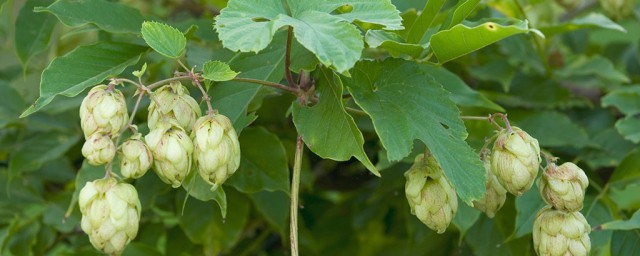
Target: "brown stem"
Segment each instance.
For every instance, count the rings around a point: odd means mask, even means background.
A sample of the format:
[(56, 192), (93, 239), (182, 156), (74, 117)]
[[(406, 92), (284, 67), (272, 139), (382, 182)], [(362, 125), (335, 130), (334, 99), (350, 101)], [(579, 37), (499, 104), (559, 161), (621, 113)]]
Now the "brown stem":
[(293, 27), (289, 25), (288, 30), (286, 47), (285, 58), (285, 75), (289, 86), (297, 88), (299, 86), (294, 82), (290, 68), (291, 62), (290, 56), (293, 34)]
[(166, 79), (153, 83), (148, 86), (147, 85), (147, 89), (151, 90), (157, 87), (171, 82), (189, 79), (191, 79), (192, 78), (188, 75), (183, 75), (185, 76), (179, 76)]
[(304, 146), (302, 136), (298, 135), (297, 139), (292, 178), (291, 189), (290, 222), (290, 232), (291, 254), (293, 256), (298, 256), (298, 226), (297, 222), (298, 208), (298, 199), (301, 167), (302, 157)]
[(275, 88), (283, 90), (291, 93), (297, 96), (299, 94), (299, 90), (294, 88), (290, 87), (277, 83), (256, 79), (246, 78), (241, 78), (237, 77), (232, 80), (234, 81), (250, 83), (258, 84)]
[(210, 97), (209, 96), (200, 83), (199, 78), (200, 80), (200, 78), (199, 74), (194, 73), (192, 68), (191, 70), (179, 60), (177, 61), (183, 69), (184, 68), (188, 75), (188, 76), (196, 86), (201, 91), (203, 100), (206, 102), (207, 106), (207, 115), (212, 116), (214, 113), (214, 111), (210, 101)]

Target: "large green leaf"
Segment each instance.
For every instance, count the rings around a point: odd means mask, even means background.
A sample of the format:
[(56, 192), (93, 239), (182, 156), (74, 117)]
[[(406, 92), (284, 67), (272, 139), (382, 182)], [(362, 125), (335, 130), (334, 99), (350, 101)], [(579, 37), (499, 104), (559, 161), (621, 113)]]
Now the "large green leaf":
[(590, 14), (580, 17), (576, 18), (564, 23), (556, 25), (545, 27), (538, 28), (541, 32), (550, 37), (560, 33), (570, 32), (571, 31), (580, 29), (597, 28), (602, 28), (620, 31), (620, 32), (625, 33), (626, 31), (623, 27), (612, 21), (608, 18), (602, 14), (598, 13), (588, 13)]
[(138, 10), (128, 6), (114, 2), (101, 0), (82, 1), (66, 0), (60, 0), (47, 7), (41, 8), (36, 8), (36, 12), (49, 12), (57, 16), (60, 21), (66, 25), (74, 27), (82, 26), (88, 24), (93, 24), (106, 31), (114, 33), (139, 33), (143, 18)]
[(546, 203), (542, 199), (539, 192), (538, 188), (535, 184), (530, 190), (526, 192), (521, 196), (516, 198), (516, 207), (517, 213), (514, 233), (512, 235), (518, 238), (523, 236), (532, 232), (533, 228), (533, 223), (538, 212)]
[[(222, 218), (226, 218), (227, 212), (227, 199), (226, 194), (223, 187), (218, 187), (215, 191), (211, 191), (212, 185), (203, 180), (196, 169), (192, 167), (192, 169), (182, 185), (182, 186), (188, 194), (198, 200), (203, 201), (208, 201), (213, 200), (218, 204)], [(189, 200), (186, 197), (187, 202), (182, 202), (187, 204)]]
[[(292, 26), (297, 41), (316, 55), (320, 62), (341, 72), (348, 71), (360, 57), (363, 46), (362, 37), (356, 27), (349, 23), (356, 20), (382, 25), (386, 28), (393, 30), (402, 29), (401, 20), (397, 10), (388, 0), (368, 1), (343, 1), (331, 0), (287, 1), (284, 7), (285, 2), (277, 0), (260, 1), (252, 0), (231, 0), (216, 18), (215, 27), (224, 46), (235, 51), (250, 51), (257, 52), (267, 47), (277, 30), (283, 26)], [(351, 11), (335, 15), (329, 14), (341, 6), (347, 6)]]
[(289, 205), (290, 200), (288, 195), (279, 191), (272, 192), (263, 191), (251, 194), (249, 194), (256, 208), (268, 222), (276, 228), (283, 237), (288, 229), (290, 212)]
[(469, 204), (475, 199), (480, 198), (484, 192), (485, 171), (478, 156), (464, 140), (467, 135), (464, 124), (459, 117), (459, 111), (450, 97), (448, 92), (440, 84), (421, 69), (418, 64), (395, 59), (382, 62), (359, 62), (352, 71), (352, 79), (345, 80), (348, 88), (356, 102), (372, 119), (377, 133), (387, 152), (388, 160), (397, 161), (405, 157), (410, 153), (414, 140), (419, 139), (427, 145), (441, 166), (462, 200)]
[(427, 1), (421, 13), (415, 20), (409, 29), (406, 39), (408, 43), (419, 43), (426, 32), (430, 28), (435, 25), (434, 23), (436, 19), (437, 15), (442, 7), (447, 1), (441, 0), (431, 0)]
[(419, 67), (432, 77), (447, 90), (452, 93), (450, 98), (458, 105), (472, 107), (481, 107), (502, 112), (504, 109), (481, 94), (471, 88), (460, 78), (456, 75), (450, 72), (446, 68), (426, 64)]
[(399, 56), (402, 54), (406, 54), (410, 56), (417, 57), (423, 52), (425, 48), (418, 44), (412, 44), (408, 43), (398, 34), (394, 32), (387, 31), (381, 30), (369, 30), (365, 35), (365, 41), (369, 47), (374, 48), (381, 48), (385, 49), (393, 56)]
[(182, 32), (175, 28), (162, 23), (151, 21), (152, 22), (146, 21), (142, 24), (141, 33), (143, 38), (148, 45), (157, 52), (169, 58), (176, 59), (180, 58), (186, 46), (186, 38)]
[(53, 16), (41, 13), (35, 13), (33, 10), (34, 7), (47, 5), (51, 3), (51, 0), (36, 0), (32, 1), (27, 1), (20, 11), (16, 20), (16, 24), (15, 45), (17, 54), (24, 66), (27, 66), (29, 59), (35, 54), (47, 48), (51, 40), (51, 37), (56, 23), (56, 19)]
[(627, 117), (618, 121), (615, 125), (616, 129), (625, 137), (625, 139), (629, 140), (635, 143), (640, 143), (640, 118), (635, 116), (627, 116)]
[(320, 101), (313, 107), (304, 106), (297, 102), (293, 106), (293, 121), (300, 135), (302, 135), (305, 144), (315, 153), (321, 157), (339, 161), (344, 161), (349, 159), (353, 156), (363, 163), (366, 168), (376, 175), (380, 175), (378, 171), (370, 161), (363, 149), (364, 140), (361, 132), (356, 125), (353, 118), (346, 111), (342, 101), (343, 86), (340, 78), (331, 71), (323, 68), (319, 73), (316, 82), (316, 86), (320, 95)]
[(19, 93), (12, 87), (4, 82), (0, 81), (0, 128), (4, 127), (4, 126), (17, 120), (20, 112), (24, 110), (24, 109), (27, 104)]
[(253, 193), (263, 190), (272, 191), (279, 190), (289, 194), (289, 176), (287, 156), (284, 147), (278, 137), (274, 134), (261, 127), (245, 129), (240, 139), (241, 152), (242, 154), (240, 167), (236, 172), (226, 183), (245, 193)]
[(450, 11), (446, 21), (443, 24), (443, 29), (448, 29), (455, 25), (460, 23), (475, 10), (477, 5), (479, 4), (480, 0), (463, 0), (465, 1), (460, 1), (453, 7), (453, 11)]
[(68, 134), (54, 133), (43, 133), (34, 135), (29, 139), (21, 142), (11, 155), (9, 162), (9, 170), (10, 178), (15, 178), (23, 172), (27, 172), (35, 170), (41, 167), (46, 162), (63, 156), (71, 147), (77, 143), (80, 138), (77, 134), (72, 135)]
[(81, 92), (86, 88), (98, 84), (108, 77), (120, 74), (125, 68), (138, 62), (141, 54), (145, 52), (148, 48), (137, 45), (107, 42), (102, 42), (92, 45), (79, 47), (65, 55), (54, 59), (43, 72), (40, 84), (40, 96), (33, 105), (28, 108), (20, 117), (25, 117), (39, 110), (51, 102), (56, 95), (61, 95), (71, 97), (75, 96)]
[(501, 19), (499, 20), (493, 20), (485, 22), (480, 21), (469, 25), (461, 24), (455, 26), (449, 29), (440, 31), (432, 36), (430, 40), (430, 45), (439, 62), (444, 63), (475, 51), (510, 36), (529, 32), (528, 22), (508, 19)]
[(565, 114), (555, 111), (528, 111), (521, 113), (516, 111), (513, 115), (509, 115), (512, 124), (521, 128), (539, 141), (540, 146), (547, 147), (553, 147), (566, 146), (580, 148), (586, 146), (589, 142), (589, 138), (585, 130), (573, 121)]
[(558, 72), (559, 75), (569, 78), (579, 76), (591, 76), (591, 75), (605, 79), (609, 81), (620, 83), (625, 83), (630, 81), (626, 74), (618, 70), (610, 60), (599, 55), (592, 56), (580, 56), (576, 59), (572, 60), (567, 66)]
[(614, 231), (611, 241), (611, 248), (610, 255), (640, 255), (640, 231), (636, 230), (632, 231)]
[(603, 107), (614, 106), (626, 115), (633, 115), (640, 112), (640, 85), (635, 85), (631, 86), (625, 87), (611, 91), (606, 96), (602, 98), (601, 103)]
[(461, 234), (461, 239), (463, 239), (467, 232), (476, 222), (480, 218), (481, 212), (470, 206), (466, 204), (460, 202), (458, 205), (458, 210), (453, 220), (452, 219), (452, 224), (457, 227)]
[(632, 216), (632, 217), (626, 220), (617, 220), (605, 223), (600, 225), (601, 226), (596, 227), (597, 229), (610, 230), (629, 230), (640, 229), (640, 210), (637, 210)]

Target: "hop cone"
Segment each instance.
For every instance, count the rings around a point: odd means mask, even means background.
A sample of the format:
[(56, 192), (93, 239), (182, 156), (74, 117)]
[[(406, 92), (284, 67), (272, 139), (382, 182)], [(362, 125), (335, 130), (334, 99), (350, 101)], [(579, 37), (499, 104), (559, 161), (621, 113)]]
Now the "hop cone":
[(541, 160), (540, 157), (540, 151), (538, 141), (517, 127), (512, 127), (512, 132), (505, 130), (501, 131), (494, 144), (491, 159), (491, 170), (503, 187), (509, 192), (517, 196), (521, 195), (525, 192), (530, 189), (536, 177)]
[(474, 207), (479, 210), (485, 213), (489, 218), (493, 218), (505, 203), (507, 191), (499, 182), (496, 176), (491, 172), (491, 168), (489, 156), (485, 155), (483, 162), (486, 172), (487, 179), (485, 187), (486, 187), (486, 192), (484, 197), (478, 201), (474, 201)]
[(545, 201), (548, 204), (559, 210), (574, 211), (582, 210), (585, 192), (588, 185), (588, 179), (584, 171), (570, 161), (559, 166), (551, 164), (547, 167), (538, 181), (537, 184), (539, 188), (541, 196)]
[(119, 183), (113, 178), (95, 180), (92, 182), (87, 182), (80, 192), (79, 197), (79, 205), (82, 216), (81, 225), (82, 230), (89, 236), (90, 241), (95, 248), (111, 255), (117, 255), (121, 254), (127, 244), (137, 236), (141, 207), (137, 192), (132, 185), (124, 183)]
[(107, 163), (111, 161), (114, 157), (116, 152), (116, 148), (114, 143), (108, 135), (102, 132), (96, 132), (89, 136), (85, 142), (81, 150), (83, 155), (87, 160), (89, 164), (94, 165), (102, 165)]
[(192, 142), (183, 128), (174, 121), (169, 122), (161, 122), (144, 137), (153, 155), (153, 164), (155, 172), (157, 173), (161, 180), (175, 188), (179, 187), (189, 173), (191, 165), (193, 146)]
[(147, 171), (150, 168), (153, 161), (152, 153), (148, 147), (141, 139), (141, 134), (137, 133), (128, 140), (123, 143), (121, 149), (122, 149), (121, 170), (122, 175), (128, 178), (132, 178), (136, 179), (142, 177)]
[(588, 255), (591, 245), (589, 235), (590, 227), (583, 215), (579, 212), (568, 212), (554, 209), (549, 205), (539, 211), (534, 221), (533, 233), (534, 249), (540, 255), (560, 256), (571, 255), (575, 256)]
[(110, 134), (116, 134), (126, 126), (128, 120), (128, 116), (125, 99), (122, 93), (116, 89), (109, 90), (107, 85), (97, 85), (90, 90), (88, 94), (83, 100), (81, 104), (80, 111), (81, 126), (84, 133), (85, 139), (98, 131)]
[(626, 17), (633, 13), (635, 4), (635, 0), (598, 0), (601, 6), (607, 14), (609, 16), (614, 19), (618, 20)]
[(458, 205), (456, 193), (444, 175), (441, 168), (432, 155), (425, 158), (422, 154), (416, 157), (413, 165), (404, 175), (406, 179), (405, 192), (412, 214), (416, 215), (420, 220), (430, 228), (440, 233), (444, 233), (446, 229), (455, 215)]
[(220, 114), (216, 114), (212, 116), (205, 116), (198, 119), (195, 124), (191, 135), (194, 145), (194, 155), (196, 168), (203, 179), (212, 185), (212, 190), (214, 190), (226, 181), (237, 169), (240, 163), (240, 150), (237, 136), (231, 122), (226, 116)]
[(196, 120), (201, 114), (200, 108), (197, 102), (189, 94), (188, 89), (178, 82), (163, 86), (154, 92), (152, 96), (153, 100), (152, 100), (148, 109), (149, 110), (148, 123), (149, 129), (153, 129), (165, 118), (169, 118), (175, 120), (179, 126), (183, 128), (187, 133), (190, 132)]

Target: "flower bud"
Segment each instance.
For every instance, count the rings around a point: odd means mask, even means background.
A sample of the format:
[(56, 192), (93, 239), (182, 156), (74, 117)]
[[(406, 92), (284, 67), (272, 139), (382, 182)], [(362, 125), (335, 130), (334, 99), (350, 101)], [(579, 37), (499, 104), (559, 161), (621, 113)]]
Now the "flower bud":
[(125, 127), (128, 121), (128, 116), (126, 103), (123, 95), (118, 89), (111, 89), (106, 85), (97, 85), (90, 90), (88, 94), (83, 100), (81, 104), (80, 111), (81, 126), (84, 133), (85, 138), (87, 138), (96, 132), (100, 131), (105, 133), (116, 134)]
[(572, 255), (577, 256), (588, 255), (591, 247), (589, 235), (591, 228), (584, 217), (580, 212), (568, 212), (554, 209), (549, 205), (541, 209), (538, 213), (534, 221), (533, 232), (533, 236), (534, 248), (538, 255), (549, 255), (556, 256)]
[(196, 168), (203, 179), (212, 185), (212, 190), (214, 190), (226, 181), (237, 169), (240, 163), (240, 149), (237, 136), (231, 122), (226, 116), (220, 114), (216, 114), (212, 116), (205, 116), (198, 119), (195, 124), (191, 135), (194, 145), (194, 155)]
[(632, 14), (635, 8), (635, 0), (599, 0), (600, 5), (604, 10), (607, 15), (613, 19), (619, 20), (628, 16)]
[(445, 176), (441, 168), (433, 156), (430, 155), (425, 157), (422, 153), (415, 158), (413, 166), (404, 174), (406, 179), (405, 192), (412, 214), (416, 215), (423, 223), (440, 234), (444, 233), (456, 213), (458, 205), (457, 196), (454, 190)]
[(548, 204), (559, 210), (574, 211), (582, 210), (585, 192), (588, 185), (588, 179), (584, 171), (570, 161), (558, 166), (552, 163), (545, 170), (537, 182), (541, 196), (547, 204)]
[(175, 82), (163, 86), (157, 90), (152, 95), (153, 100), (152, 100), (148, 109), (149, 114), (148, 119), (148, 123), (149, 129), (154, 129), (159, 122), (163, 121), (163, 118), (167, 118), (175, 120), (179, 126), (183, 128), (188, 133), (190, 132), (197, 118), (201, 116), (200, 108), (196, 100), (191, 97), (187, 88), (179, 82)]
[(487, 179), (485, 184), (486, 190), (484, 197), (482, 199), (473, 202), (475, 208), (485, 213), (489, 218), (493, 218), (505, 203), (507, 191), (499, 182), (496, 176), (491, 172), (491, 168), (490, 159), (489, 155), (485, 155), (483, 160), (483, 164), (485, 168), (486, 172), (486, 177)]
[(161, 122), (144, 137), (153, 155), (153, 168), (161, 180), (175, 188), (180, 186), (189, 173), (191, 165), (193, 146), (192, 142), (183, 128), (174, 121), (169, 122)]
[(138, 230), (141, 207), (137, 192), (132, 185), (124, 183), (118, 183), (115, 178), (108, 178), (96, 180), (92, 182), (87, 182), (80, 192), (79, 197), (79, 205), (82, 216), (81, 223), (82, 230), (87, 234), (92, 245), (97, 249), (111, 255), (120, 255), (128, 243), (136, 237)]
[(491, 157), (491, 170), (503, 187), (509, 192), (516, 196), (520, 196), (525, 192), (530, 189), (536, 177), (541, 160), (539, 145), (537, 140), (517, 127), (512, 127), (512, 131), (504, 130), (500, 132), (494, 144)]
[(147, 171), (150, 168), (153, 161), (152, 153), (148, 147), (141, 139), (141, 134), (137, 133), (128, 140), (123, 143), (121, 149), (122, 149), (121, 170), (122, 175), (128, 178), (132, 178), (136, 179), (142, 177)]
[(81, 150), (83, 155), (87, 160), (89, 164), (97, 166), (105, 164), (111, 161), (114, 157), (116, 152), (116, 148), (114, 143), (108, 135), (102, 132), (97, 132), (89, 136), (85, 142)]

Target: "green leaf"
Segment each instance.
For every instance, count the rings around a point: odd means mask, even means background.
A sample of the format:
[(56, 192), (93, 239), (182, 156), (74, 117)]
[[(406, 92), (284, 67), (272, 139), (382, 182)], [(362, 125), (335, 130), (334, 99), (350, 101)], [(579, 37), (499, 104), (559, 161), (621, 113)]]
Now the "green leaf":
[(606, 96), (602, 98), (601, 103), (602, 107), (614, 106), (626, 115), (632, 115), (640, 113), (640, 85), (635, 85), (631, 86), (625, 87), (611, 91)]
[(627, 32), (623, 27), (612, 21), (604, 15), (599, 13), (589, 13), (587, 15), (573, 19), (567, 22), (561, 24), (545, 27), (540, 27), (539, 30), (544, 34), (549, 37), (559, 34), (581, 29), (601, 28), (615, 30), (625, 33)]
[(468, 205), (463, 203), (459, 199), (458, 210), (452, 222), (458, 229), (460, 231), (461, 235), (460, 239), (462, 240), (466, 234), (469, 229), (474, 225), (479, 218), (481, 214), (481, 212), (472, 207)]
[(81, 167), (76, 176), (74, 184), (75, 186), (73, 194), (67, 210), (64, 216), (69, 216), (72, 212), (77, 207), (77, 203), (81, 189), (85, 186), (86, 183), (97, 179), (103, 178), (105, 175), (105, 171), (104, 166), (93, 166), (84, 161)]
[(627, 116), (627, 117), (616, 122), (615, 126), (619, 133), (624, 136), (624, 138), (631, 141), (635, 143), (640, 143), (640, 117), (632, 116)]
[(284, 236), (288, 229), (290, 212), (289, 205), (290, 200), (288, 195), (285, 193), (277, 191), (273, 192), (262, 191), (255, 193), (249, 195), (256, 207), (255, 208), (267, 221), (271, 225), (275, 227), (282, 236)]
[(9, 170), (10, 178), (14, 178), (20, 175), (20, 173), (32, 171), (41, 167), (46, 162), (61, 157), (74, 145), (79, 141), (80, 136), (74, 135), (55, 133), (40, 133), (42, 134), (33, 135), (27, 140), (20, 143), (16, 149), (12, 153), (9, 162)]
[(511, 235), (518, 238), (523, 236), (532, 232), (533, 228), (533, 223), (538, 212), (542, 207), (546, 205), (540, 196), (540, 193), (537, 186), (533, 185), (530, 190), (526, 192), (521, 196), (516, 198), (516, 207), (517, 213), (514, 233)]
[(630, 152), (624, 159), (615, 169), (612, 175), (609, 180), (609, 183), (622, 182), (627, 182), (636, 179), (640, 179), (640, 149), (637, 149)]
[(254, 193), (262, 190), (271, 191), (279, 190), (289, 194), (289, 174), (287, 157), (284, 147), (278, 137), (274, 134), (261, 127), (245, 129), (239, 139), (242, 153), (240, 168), (229, 179), (226, 183), (245, 193)]
[(16, 121), (19, 119), (19, 113), (24, 109), (27, 104), (19, 93), (10, 85), (0, 81), (0, 128), (5, 127), (6, 125)]
[(429, 28), (433, 27), (438, 13), (446, 1), (442, 0), (431, 0), (427, 1), (421, 13), (415, 20), (411, 26), (407, 35), (406, 39), (408, 43), (419, 43)]
[(622, 72), (617, 70), (616, 68), (610, 60), (599, 55), (589, 57), (585, 56), (581, 56), (573, 61), (558, 73), (560, 75), (569, 78), (577, 76), (588, 76), (592, 75), (611, 81), (621, 83), (625, 83), (630, 81), (628, 77)]
[(475, 10), (477, 5), (479, 4), (480, 0), (464, 0), (466, 1), (461, 1), (456, 4), (453, 11), (449, 13), (449, 15), (442, 28), (447, 29), (451, 28), (451, 27), (460, 23)]
[(500, 83), (502, 86), (503, 91), (508, 92), (511, 83), (515, 75), (516, 71), (509, 63), (502, 59), (497, 59), (499, 60), (494, 60), (475, 67), (469, 67), (469, 72), (474, 78), (485, 81), (494, 81)]
[(411, 56), (418, 57), (425, 49), (422, 45), (406, 43), (402, 37), (396, 33), (382, 30), (369, 30), (365, 35), (365, 42), (372, 48), (382, 48), (386, 50), (393, 56), (400, 56), (401, 54), (405, 54)]
[(513, 125), (520, 127), (532, 136), (537, 139), (541, 147), (555, 147), (566, 146), (580, 148), (586, 146), (589, 142), (589, 138), (585, 130), (573, 121), (565, 114), (555, 111), (533, 111), (529, 112), (515, 112), (509, 117)]
[(504, 111), (504, 109), (481, 94), (471, 88), (461, 79), (456, 75), (450, 72), (446, 68), (425, 64), (420, 66), (423, 71), (432, 77), (447, 90), (452, 93), (450, 98), (458, 105), (472, 107), (481, 107), (502, 112)]
[(231, 69), (228, 64), (218, 61), (207, 61), (203, 66), (203, 77), (210, 80), (217, 81), (227, 81), (231, 80), (239, 74)]
[(455, 105), (449, 98), (449, 93), (435, 80), (422, 70), (418, 64), (400, 60), (387, 60), (383, 62), (359, 62), (351, 73), (353, 78), (346, 80), (347, 86), (356, 103), (372, 118), (375, 129), (385, 149), (389, 160), (396, 161), (400, 160), (409, 154), (414, 140), (418, 139), (426, 144), (441, 166), (462, 200), (468, 204), (482, 196), (485, 190), (485, 171), (478, 156), (464, 140), (467, 135), (464, 124), (459, 117), (459, 111)]
[[(218, 187), (215, 191), (211, 191), (211, 185), (202, 179), (198, 172), (194, 167), (192, 169), (182, 185), (182, 186), (188, 194), (198, 200), (203, 201), (208, 201), (213, 200), (218, 204), (222, 218), (226, 218), (227, 210), (227, 199), (226, 194), (222, 186)], [(192, 201), (185, 198), (186, 202)]]
[(153, 21), (146, 21), (142, 24), (141, 33), (143, 38), (148, 45), (157, 52), (169, 58), (179, 59), (186, 47), (186, 38), (182, 32), (175, 28), (165, 24)]
[(430, 40), (430, 45), (439, 62), (444, 63), (475, 51), (510, 36), (529, 32), (528, 22), (508, 19), (499, 19), (481, 23), (474, 23), (469, 26), (462, 24), (456, 25), (450, 29), (441, 31), (433, 35)]
[(602, 224), (597, 227), (595, 227), (595, 229), (600, 230), (600, 229), (605, 230), (629, 230), (640, 229), (640, 210), (639, 210), (634, 213), (630, 219), (624, 220), (617, 220), (605, 223)]
[(21, 61), (24, 67), (26, 67), (30, 59), (34, 54), (38, 53), (47, 48), (50, 43), (53, 31), (56, 24), (56, 20), (53, 16), (41, 13), (35, 13), (32, 9), (36, 6), (41, 6), (50, 4), (52, 0), (36, 0), (32, 1), (27, 1), (20, 11), (16, 20), (15, 29), (15, 45), (17, 54)]
[[(260, 8), (254, 8), (256, 2), (248, 0), (237, 0), (229, 2), (216, 19), (215, 27), (224, 46), (235, 51), (249, 51), (258, 52), (267, 46), (278, 29), (283, 26), (292, 26), (297, 41), (316, 55), (320, 62), (327, 66), (332, 67), (341, 73), (351, 68), (360, 57), (363, 46), (362, 37), (356, 27), (349, 23), (356, 20), (382, 25), (389, 29), (402, 29), (401, 19), (396, 9), (388, 0), (380, 1), (339, 1), (335, 0), (327, 1), (316, 0), (312, 1), (287, 1), (287, 5), (291, 12), (291, 16), (283, 5), (283, 1), (274, 0), (260, 1)], [(350, 7), (350, 12), (335, 15), (329, 14), (340, 7), (346, 5)]]
[(378, 177), (380, 174), (370, 161), (363, 149), (364, 140), (361, 132), (356, 125), (353, 118), (346, 111), (342, 101), (343, 85), (339, 78), (332, 71), (325, 69), (321, 69), (316, 80), (316, 86), (320, 95), (320, 100), (315, 106), (311, 107), (304, 106), (299, 103), (294, 103), (293, 108), (293, 121), (300, 135), (302, 135), (304, 142), (311, 150), (322, 158), (340, 161), (345, 161), (349, 159), (353, 156), (363, 163), (366, 168)]
[(613, 232), (613, 235), (611, 239), (611, 248), (610, 255), (640, 255), (640, 246), (638, 246), (640, 243), (640, 234), (637, 230), (635, 231), (617, 231)]
[(89, 24), (93, 24), (103, 30), (114, 33), (139, 33), (143, 18), (139, 11), (129, 6), (110, 1), (96, 0), (88, 1), (60, 0), (45, 8), (36, 8), (35, 12), (48, 12), (54, 14), (63, 24), (73, 27), (77, 27)]
[(22, 113), (21, 117), (25, 117), (39, 110), (51, 102), (56, 95), (61, 95), (69, 97), (75, 96), (88, 87), (96, 85), (108, 77), (120, 74), (125, 68), (138, 62), (141, 54), (145, 52), (147, 48), (141, 46), (129, 44), (106, 42), (103, 42), (92, 45), (86, 46), (81, 46), (66, 54), (53, 60), (43, 72), (40, 84), (40, 96), (32, 106)]

